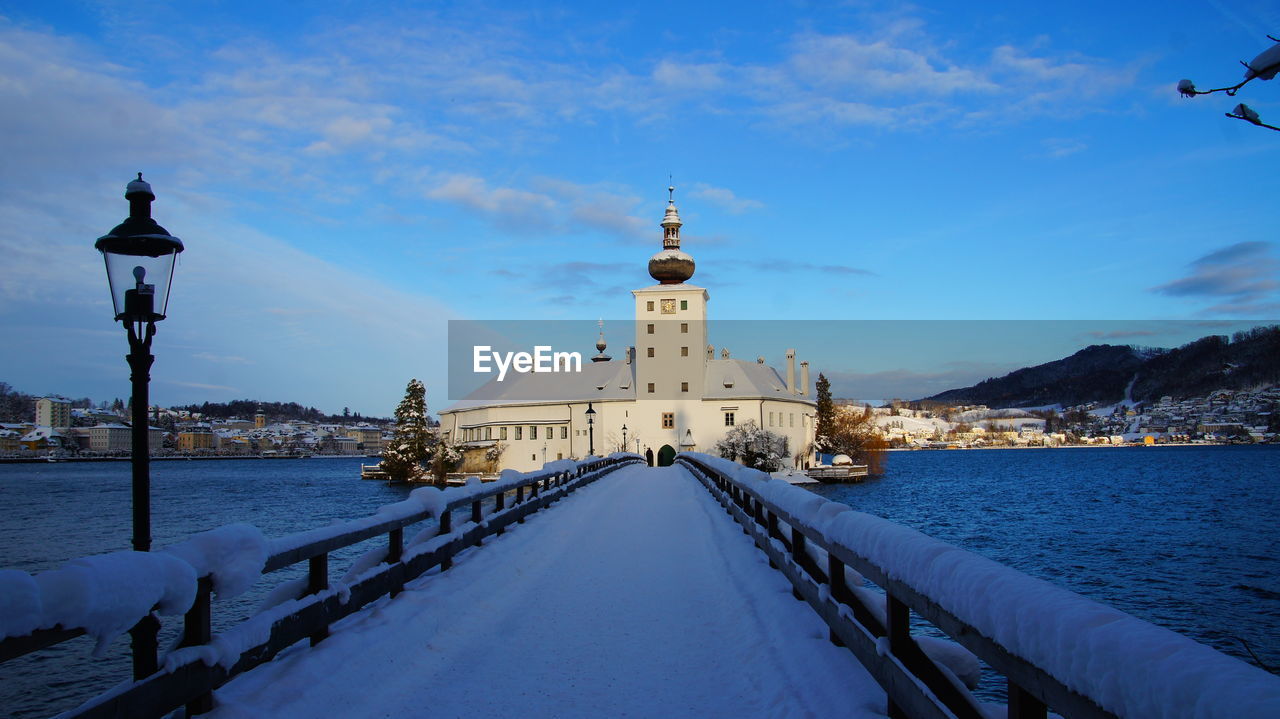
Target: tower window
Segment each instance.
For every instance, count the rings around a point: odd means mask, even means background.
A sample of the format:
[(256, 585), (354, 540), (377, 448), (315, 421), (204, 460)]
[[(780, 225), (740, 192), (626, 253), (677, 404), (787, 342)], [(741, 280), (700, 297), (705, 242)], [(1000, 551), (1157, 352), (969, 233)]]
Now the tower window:
[(689, 390), (689, 383), (687, 382), (681, 382), (681, 391), (687, 393)]
[(655, 391), (655, 384), (651, 382), (652, 383), (647, 383), (647, 392), (650, 393), (654, 393)]
[(690, 349), (686, 346), (682, 346), (681, 349), (680, 356), (685, 357), (689, 356), (688, 349)]
[(724, 415), (725, 426), (734, 426), (735, 422), (735, 412), (725, 412)]
[(681, 325), (680, 329), (681, 333), (688, 333), (688, 323), (681, 323)]
[(674, 428), (674, 413), (670, 412), (664, 412), (662, 415), (662, 428), (667, 429)]
[(686, 300), (681, 300), (680, 303), (680, 309), (683, 310), (687, 310), (688, 308), (688, 301)]
[(647, 325), (647, 334), (654, 334), (654, 329), (655, 325), (651, 323), (650, 323), (648, 324)]
[(648, 347), (647, 350), (647, 357), (652, 358), (655, 356), (655, 348), (653, 347)]
[(646, 306), (646, 310), (650, 312), (654, 311), (654, 302), (652, 301), (647, 301)]

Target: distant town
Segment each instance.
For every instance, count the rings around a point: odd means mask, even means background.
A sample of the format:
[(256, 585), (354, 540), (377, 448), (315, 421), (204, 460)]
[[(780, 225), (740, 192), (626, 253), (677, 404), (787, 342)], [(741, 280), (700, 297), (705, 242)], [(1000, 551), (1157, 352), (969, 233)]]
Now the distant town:
[[(1035, 447), (1077, 445), (1141, 445), (1183, 443), (1226, 444), (1276, 443), (1280, 429), (1280, 386), (1250, 390), (1217, 390), (1206, 396), (1176, 400), (1168, 395), (1152, 403), (1122, 402), (1110, 405), (1091, 403), (1063, 408), (991, 409), (983, 405), (946, 406), (933, 403), (892, 402), (883, 407), (872, 408), (876, 430), (891, 448)], [(845, 411), (867, 411), (855, 405), (845, 404)]]
[[(1206, 396), (1177, 400), (1167, 396), (1154, 403), (1087, 404), (1062, 408), (992, 409), (982, 405), (947, 406), (930, 403), (894, 401), (878, 408), (844, 401), (842, 412), (873, 412), (874, 430), (889, 448), (914, 449), (1069, 446), (1074, 445), (1230, 444), (1277, 443), (1280, 437), (1280, 386), (1253, 390), (1218, 390)], [(151, 407), (149, 435), (153, 457), (236, 457), (379, 456), (391, 440), (395, 425), (390, 420), (352, 417), (347, 421), (329, 422), (270, 417), (261, 411), (245, 417), (215, 418), (190, 410)], [(131, 431), (125, 407), (72, 407), (73, 401), (62, 397), (34, 398), (35, 421), (0, 423), (0, 459), (128, 457), (131, 445)]]
[[(321, 422), (290, 419), (272, 419), (260, 411), (248, 417), (212, 418), (197, 412), (152, 406), (148, 413), (152, 419), (148, 434), (152, 457), (303, 457), (317, 455), (380, 455), (395, 426), (385, 420), (353, 418), (348, 422)], [(36, 398), (34, 422), (0, 423), (0, 458), (98, 458), (129, 457), (132, 429), (126, 420), (128, 413), (123, 406), (74, 408), (72, 400), (60, 397)]]

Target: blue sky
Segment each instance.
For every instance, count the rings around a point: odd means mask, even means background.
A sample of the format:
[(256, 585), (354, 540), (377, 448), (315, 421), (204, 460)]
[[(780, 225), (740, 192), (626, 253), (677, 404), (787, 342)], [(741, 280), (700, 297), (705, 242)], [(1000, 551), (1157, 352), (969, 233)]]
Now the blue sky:
[[(411, 375), (425, 379), (432, 408), (444, 405), (446, 320), (628, 318), (631, 288), (649, 284), (644, 262), (659, 246), (668, 175), (675, 181), (686, 243), (717, 319), (1104, 319), (1205, 321), (1280, 317), (1276, 203), (1280, 134), (1222, 117), (1241, 99), (1271, 121), (1280, 120), (1277, 81), (1251, 83), (1236, 97), (1179, 98), (1173, 86), (1184, 76), (1203, 87), (1229, 85), (1280, 30), (1280, 7), (1271, 2), (826, 4), (652, 3), (620, 9), (607, 4), (335, 3), (0, 2), (0, 332), (0, 379), (24, 391), (106, 399), (127, 394), (124, 333), (112, 323), (104, 272), (91, 243), (126, 215), (123, 186), (140, 169), (157, 191), (156, 219), (187, 243), (157, 340), (152, 397), (163, 404), (250, 397), (389, 415)], [(992, 357), (1016, 364), (1056, 359), (1058, 347), (1029, 341), (1026, 358)], [(885, 363), (853, 356), (835, 375)], [(1186, 338), (1148, 334), (1143, 344), (1176, 344)], [(781, 347), (743, 350), (780, 356)]]

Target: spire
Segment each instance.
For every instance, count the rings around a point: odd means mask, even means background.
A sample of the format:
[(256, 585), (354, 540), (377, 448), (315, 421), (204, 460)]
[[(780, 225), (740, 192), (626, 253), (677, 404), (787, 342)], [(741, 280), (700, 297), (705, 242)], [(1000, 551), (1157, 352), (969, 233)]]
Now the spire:
[(680, 249), (679, 231), (682, 223), (679, 217), (677, 208), (674, 204), (674, 185), (668, 187), (669, 195), (669, 202), (661, 225), (664, 229), (663, 249)]
[(599, 353), (591, 359), (594, 362), (601, 362), (610, 361), (612, 358), (604, 353), (607, 345), (603, 333), (603, 321), (602, 318), (598, 320), (599, 332), (598, 339), (595, 345)]

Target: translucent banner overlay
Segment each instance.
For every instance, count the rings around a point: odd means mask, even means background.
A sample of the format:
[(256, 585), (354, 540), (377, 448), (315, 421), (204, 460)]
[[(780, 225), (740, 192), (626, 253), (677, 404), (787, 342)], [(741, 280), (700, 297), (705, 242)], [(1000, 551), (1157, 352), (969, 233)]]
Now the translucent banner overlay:
[(449, 401), (476, 404), (534, 403), (629, 399), (692, 400), (737, 397), (812, 397), (819, 372), (830, 381), (833, 396), (877, 403), (893, 399), (916, 400), (1071, 356), (1089, 346), (1108, 345), (1172, 349), (1209, 336), (1225, 337), (1228, 344), (1236, 333), (1279, 324), (1280, 320), (1132, 320), (974, 321), (824, 320), (781, 321), (719, 320), (692, 323), (666, 319), (639, 323), (631, 319), (603, 321), (604, 352), (596, 348), (602, 331), (598, 320), (450, 320), (447, 357)]

